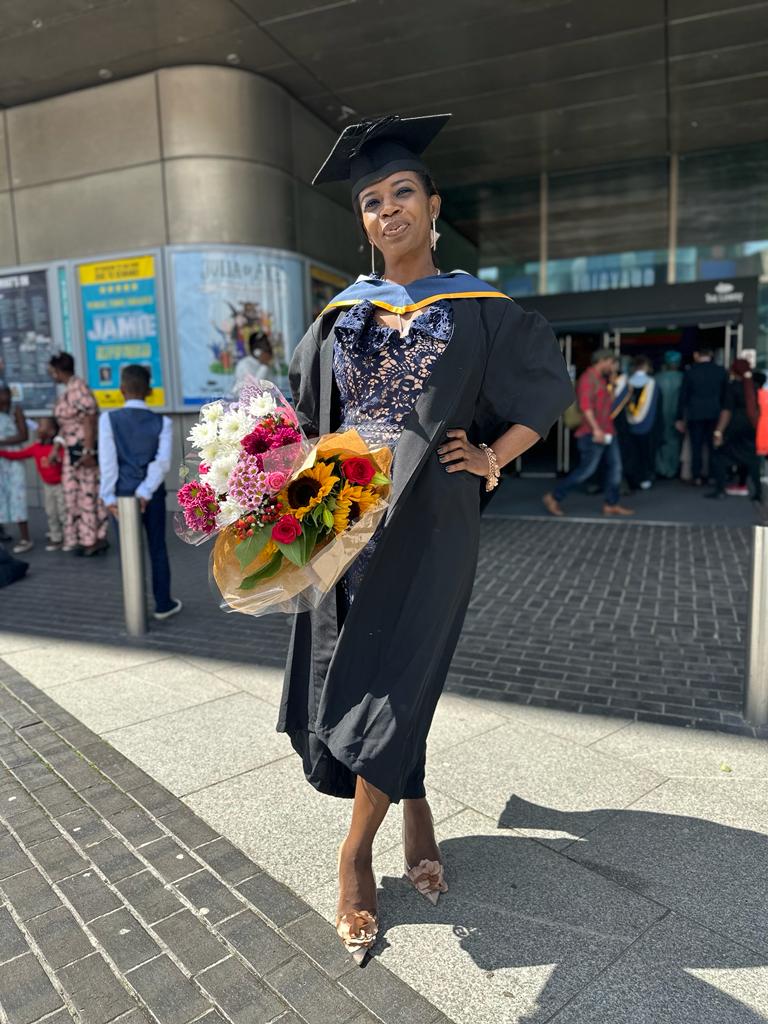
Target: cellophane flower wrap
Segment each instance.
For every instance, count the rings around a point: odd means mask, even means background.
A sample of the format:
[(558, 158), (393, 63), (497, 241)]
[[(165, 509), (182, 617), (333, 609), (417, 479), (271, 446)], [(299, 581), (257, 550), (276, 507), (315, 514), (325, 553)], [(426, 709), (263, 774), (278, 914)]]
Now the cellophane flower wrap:
[(243, 388), (238, 402), (226, 407), (220, 401), (204, 407), (188, 439), (199, 460), (197, 478), (188, 480), (178, 493), (181, 511), (177, 517), (177, 534), (193, 545), (215, 536), (211, 565), (213, 578), (227, 609), (253, 615), (304, 610), (315, 607), (340, 579), (373, 536), (389, 504), (392, 455), (388, 448), (370, 449), (356, 431), (350, 430), (309, 441), (301, 434), (294, 410), (273, 384), (251, 380)]

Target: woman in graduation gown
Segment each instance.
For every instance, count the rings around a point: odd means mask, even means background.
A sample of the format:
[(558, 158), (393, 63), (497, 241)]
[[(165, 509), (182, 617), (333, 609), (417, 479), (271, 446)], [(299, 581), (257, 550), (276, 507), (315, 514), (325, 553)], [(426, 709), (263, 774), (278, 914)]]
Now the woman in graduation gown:
[(574, 397), (564, 360), (548, 324), (484, 282), (462, 272), (439, 273), (434, 258), (440, 199), (420, 155), (450, 115), (403, 119), (391, 117), (347, 127), (313, 182), (350, 180), (353, 204), (374, 255), (383, 254), (384, 274), (363, 277), (329, 304), (299, 344), (289, 374), (300, 422), (308, 436), (354, 427), (369, 443), (394, 449), (392, 500), (382, 527), (339, 585), (316, 610), (296, 615), (277, 729), (288, 733), (310, 783), (323, 794), (353, 799), (350, 829), (340, 848), (337, 931), (358, 964), (364, 965), (377, 932), (376, 884), (372, 864), (372, 842), (390, 804), (403, 800), (405, 875), (432, 904), (448, 889), (424, 786), (427, 735), (463, 623), (474, 580), (478, 548), (481, 487), (494, 488), (501, 469), (542, 438)]

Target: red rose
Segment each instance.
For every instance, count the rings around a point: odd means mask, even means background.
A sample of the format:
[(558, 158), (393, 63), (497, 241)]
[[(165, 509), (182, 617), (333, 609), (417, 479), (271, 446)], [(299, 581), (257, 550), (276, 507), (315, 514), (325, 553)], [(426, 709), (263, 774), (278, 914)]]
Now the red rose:
[(369, 460), (363, 457), (352, 457), (345, 460), (340, 464), (345, 477), (351, 483), (355, 485), (366, 486), (370, 483), (376, 473), (375, 469)]
[(273, 541), (284, 544), (292, 544), (302, 533), (302, 529), (300, 523), (294, 516), (288, 515), (284, 515), (275, 523), (272, 529), (271, 536)]

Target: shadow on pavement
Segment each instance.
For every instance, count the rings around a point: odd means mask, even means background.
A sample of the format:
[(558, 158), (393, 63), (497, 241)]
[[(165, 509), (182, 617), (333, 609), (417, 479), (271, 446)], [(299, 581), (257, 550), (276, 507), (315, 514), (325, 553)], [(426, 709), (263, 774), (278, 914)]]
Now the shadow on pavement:
[[(749, 970), (768, 966), (767, 912), (768, 900), (768, 837), (759, 833), (688, 816), (628, 810), (564, 812), (511, 797), (497, 827), (550, 833), (537, 840), (511, 832), (450, 838), (440, 842), (451, 890), (433, 909), (401, 879), (384, 877), (380, 894), (384, 944), (387, 929), (410, 924), (449, 925), (455, 942), (491, 982), (494, 972), (509, 968), (502, 996), (509, 1000), (509, 1024), (572, 1024), (603, 1021), (649, 1024), (697, 1020), (705, 1024), (763, 1024), (768, 1005), (765, 977), (750, 976)], [(513, 969), (541, 968), (530, 977)]]

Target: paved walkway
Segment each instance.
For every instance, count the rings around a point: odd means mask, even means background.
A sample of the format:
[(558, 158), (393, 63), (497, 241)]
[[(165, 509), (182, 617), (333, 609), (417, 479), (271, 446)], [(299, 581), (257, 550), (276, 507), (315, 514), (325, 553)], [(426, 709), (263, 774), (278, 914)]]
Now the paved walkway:
[(371, 1024), (448, 1023), (440, 1011), (376, 963), (362, 971), (339, 949), (333, 928), (305, 903), (215, 831), (182, 802), (0, 660), (0, 758), (4, 766), (0, 790), (0, 1003), (9, 1024), (81, 1022), (135, 1024), (184, 1024), (191, 1021), (238, 1024)]
[[(85, 1005), (101, 987), (117, 1000), (81, 1020), (105, 1022), (138, 1001), (164, 1024), (193, 1019), (164, 1009), (162, 991), (183, 991), (192, 1015), (208, 1001), (237, 1024), (289, 1005), (278, 1020), (332, 1021), (339, 1000), (347, 1013), (359, 998), (375, 1020), (426, 1024), (441, 1013), (456, 1024), (592, 1024), (602, 1022), (736, 1024), (768, 1020), (768, 873), (768, 746), (763, 740), (445, 694), (430, 741), (428, 782), (452, 890), (433, 909), (402, 881), (399, 813), (390, 812), (376, 846), (383, 934), (375, 963), (342, 975), (330, 927), (335, 895), (335, 854), (350, 805), (320, 796), (307, 786), (285, 738), (274, 733), (279, 669), (164, 652), (4, 633), (0, 652), (7, 663), (47, 694), (40, 702), (28, 684), (10, 683), (60, 734), (115, 780), (119, 799), (100, 782), (84, 787), (91, 768), (24, 715), (7, 719), (5, 697), (0, 712), (26, 742), (11, 741), (11, 753), (33, 746), (80, 791), (78, 797), (57, 782), (43, 786), (42, 767), (7, 762), (15, 777), (0, 793), (4, 814), (10, 795), (41, 802), (57, 828), (67, 818), (87, 830), (72, 848), (73, 834), (51, 839), (47, 861), (34, 852), (46, 846), (42, 812), (11, 832), (12, 877), (0, 884), (12, 909), (3, 921), (19, 951), (4, 972), (30, 971), (10, 1020), (26, 1024), (68, 998)], [(64, 920), (82, 948), (74, 971), (48, 964), (60, 985), (47, 983), (25, 949), (47, 916)], [(186, 921), (230, 967), (208, 966), (178, 955), (189, 936), (172, 917), (154, 927), (163, 911), (140, 909), (164, 881), (174, 900), (166, 912)], [(80, 904), (92, 924), (79, 929), (98, 952), (89, 956), (70, 919)], [(37, 866), (68, 874), (51, 897)], [(106, 740), (103, 745), (57, 710), (57, 704)], [(132, 941), (155, 957), (142, 968)], [(115, 965), (124, 982), (114, 987)], [(414, 1011), (419, 995), (429, 1006)]]
[[(490, 515), (483, 520), (480, 561), (473, 598), (447, 684), (456, 693), (543, 707), (558, 707), (632, 719), (756, 734), (742, 718), (750, 532), (748, 527), (510, 520)], [(29, 554), (30, 576), (3, 594), (0, 624), (8, 630), (36, 635), (124, 643), (118, 553), (86, 561), (36, 548)], [(174, 591), (186, 604), (183, 615), (153, 627), (141, 645), (163, 650), (279, 667), (284, 664), (290, 625), (286, 616), (251, 617), (220, 613), (207, 580), (208, 546), (192, 548), (171, 537)]]

